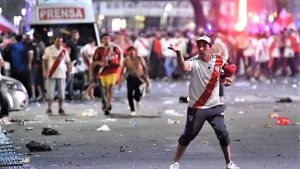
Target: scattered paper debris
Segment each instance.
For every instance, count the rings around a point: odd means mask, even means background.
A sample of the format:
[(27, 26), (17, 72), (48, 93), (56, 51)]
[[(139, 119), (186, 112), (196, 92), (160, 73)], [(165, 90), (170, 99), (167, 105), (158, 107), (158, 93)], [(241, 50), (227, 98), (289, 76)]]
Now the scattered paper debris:
[(106, 118), (106, 119), (101, 120), (101, 122), (114, 122), (118, 120), (116, 119), (110, 118)]
[(107, 126), (109, 125), (104, 124), (106, 125), (102, 125), (99, 129), (98, 127), (97, 131), (103, 131), (104, 132), (111, 131), (109, 127)]
[(265, 128), (272, 128), (272, 124), (271, 126), (270, 122), (269, 122), (265, 124), (264, 127)]
[(26, 127), (26, 130), (33, 130), (35, 128), (33, 127), (28, 127), (30, 126)]
[(279, 117), (278, 113), (274, 112), (270, 112), (272, 113), (269, 113), (269, 118), (275, 118)]
[(126, 152), (127, 146), (123, 145), (121, 146), (120, 147), (120, 152)]
[(168, 119), (167, 123), (168, 121), (168, 124), (176, 124), (181, 123), (179, 122), (181, 121), (177, 120)]
[(297, 84), (293, 84), (292, 87), (297, 89), (297, 87), (298, 89)]
[(245, 98), (235, 98), (234, 101), (237, 102), (245, 102), (246, 101)]
[(65, 122), (73, 122), (77, 120), (73, 118), (65, 118)]
[(22, 163), (27, 163), (31, 162), (31, 159), (28, 157), (23, 158), (21, 159)]
[(77, 115), (77, 116), (84, 117), (94, 117), (98, 115), (98, 112), (92, 109), (87, 109), (89, 110), (86, 110), (82, 112), (78, 112)]
[(300, 125), (300, 122), (296, 122), (293, 124), (297, 125)]
[(165, 110), (165, 114), (167, 115), (174, 116), (183, 117), (183, 114), (181, 114), (177, 112), (173, 109), (168, 109), (170, 110)]
[(176, 102), (169, 100), (165, 101), (164, 100), (163, 104), (174, 104)]
[(243, 111), (239, 111), (240, 116), (241, 115), (246, 113)]
[(257, 85), (253, 85), (251, 88), (253, 89), (251, 90), (256, 90), (257, 89)]
[(203, 144), (209, 144), (209, 142), (210, 141), (206, 140), (203, 139), (199, 141)]
[(130, 122), (130, 126), (134, 126), (133, 127), (138, 125), (139, 124), (135, 121), (130, 120), (129, 124)]

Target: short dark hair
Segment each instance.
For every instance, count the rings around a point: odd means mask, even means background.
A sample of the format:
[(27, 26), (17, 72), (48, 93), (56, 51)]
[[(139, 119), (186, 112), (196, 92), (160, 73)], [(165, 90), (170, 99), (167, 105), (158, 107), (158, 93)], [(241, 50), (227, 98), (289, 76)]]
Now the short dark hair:
[(95, 39), (91, 37), (89, 37), (87, 41), (88, 43), (95, 42)]
[(15, 36), (15, 38), (17, 42), (21, 42), (23, 39), (23, 35), (21, 34), (19, 34)]
[(71, 34), (78, 33), (80, 32), (76, 29), (75, 29), (71, 31)]
[(106, 36), (110, 36), (110, 34), (109, 33), (105, 33), (101, 35), (100, 39), (102, 39)]
[(127, 49), (127, 51), (134, 50), (135, 50), (137, 49), (133, 46), (129, 46)]
[(56, 34), (58, 35), (53, 35), (52, 39), (53, 43), (56, 39), (60, 38), (59, 39), (64, 37), (60, 34)]

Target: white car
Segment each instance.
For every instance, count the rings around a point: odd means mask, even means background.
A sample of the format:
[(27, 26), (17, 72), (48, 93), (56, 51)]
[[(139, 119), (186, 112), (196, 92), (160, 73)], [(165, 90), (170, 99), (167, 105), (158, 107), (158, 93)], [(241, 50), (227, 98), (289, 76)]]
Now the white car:
[(8, 112), (13, 111), (17, 111), (22, 110), (28, 107), (29, 99), (28, 94), (23, 84), (19, 81), (13, 78), (5, 76), (0, 75), (0, 119), (4, 114), (8, 115)]

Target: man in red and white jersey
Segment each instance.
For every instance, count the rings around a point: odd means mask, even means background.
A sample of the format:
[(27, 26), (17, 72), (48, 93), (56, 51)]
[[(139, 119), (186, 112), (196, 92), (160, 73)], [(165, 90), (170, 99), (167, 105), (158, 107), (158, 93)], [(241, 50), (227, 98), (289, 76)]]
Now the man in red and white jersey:
[(221, 146), (226, 162), (226, 169), (239, 169), (239, 167), (231, 161), (230, 144), (229, 136), (224, 121), (224, 106), (221, 102), (219, 96), (219, 84), (221, 80), (225, 86), (229, 86), (232, 82), (230, 77), (235, 73), (236, 68), (234, 65), (230, 65), (220, 56), (214, 55), (211, 50), (212, 44), (211, 38), (205, 35), (204, 35), (196, 39), (198, 51), (198, 55), (195, 56), (186, 61), (184, 59), (179, 49), (178, 49), (172, 45), (168, 48), (176, 52), (178, 64), (182, 71), (190, 74), (191, 76), (189, 90), (189, 105), (187, 111), (187, 120), (184, 131), (178, 141), (178, 144), (173, 164), (170, 165), (170, 169), (179, 169), (179, 163), (178, 163), (190, 142), (197, 136), (206, 120), (213, 127)]
[(52, 105), (55, 94), (56, 85), (57, 86), (58, 98), (59, 102), (58, 103), (59, 108), (58, 113), (61, 115), (66, 115), (66, 114), (63, 108), (63, 103), (65, 98), (66, 78), (69, 79), (72, 66), (71, 65), (71, 60), (68, 52), (66, 48), (63, 47), (63, 38), (59, 35), (53, 37), (53, 45), (50, 46), (45, 49), (45, 53), (42, 57), (43, 61), (43, 71), (44, 77), (46, 80), (46, 88), (47, 92), (46, 97), (48, 105), (48, 108), (46, 112), (48, 115), (52, 115)]
[(97, 71), (95, 70), (98, 74), (97, 76), (96, 74), (98, 81), (99, 79), (102, 87), (103, 87), (104, 95), (102, 101), (103, 105), (103, 109), (105, 113), (105, 115), (109, 115), (112, 108), (111, 104), (112, 100), (112, 93), (113, 95), (112, 89), (118, 81), (120, 76), (120, 66), (122, 65), (123, 59), (123, 53), (119, 46), (118, 46), (111, 41), (111, 38), (109, 34), (106, 33), (101, 36), (101, 40), (103, 44), (103, 45), (97, 48), (93, 57), (93, 65), (94, 69), (98, 69)]
[(145, 33), (140, 33), (138, 38), (135, 40), (133, 45), (137, 50), (137, 55), (144, 58), (144, 59), (147, 63), (148, 64), (149, 64), (150, 50), (151, 46), (149, 38), (147, 37)]

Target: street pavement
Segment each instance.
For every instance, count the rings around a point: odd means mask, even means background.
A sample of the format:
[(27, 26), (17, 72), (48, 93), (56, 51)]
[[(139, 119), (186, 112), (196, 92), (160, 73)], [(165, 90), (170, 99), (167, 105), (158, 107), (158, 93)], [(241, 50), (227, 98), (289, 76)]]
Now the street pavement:
[[(188, 94), (188, 84), (185, 80), (177, 82), (153, 82), (151, 93), (146, 95), (143, 99), (135, 117), (131, 117), (126, 97), (126, 90), (125, 86), (119, 91), (115, 89), (111, 117), (106, 117), (101, 110), (101, 104), (99, 100), (93, 101), (74, 101), (66, 103), (65, 108), (70, 115), (65, 117), (56, 115), (50, 117), (45, 114), (46, 108), (46, 103), (32, 103), (27, 110), (10, 113), (12, 124), (1, 127), (14, 144), (16, 150), (22, 158), (27, 159), (26, 168), (49, 169), (137, 169), (168, 169), (176, 149), (178, 139), (184, 128), (187, 104), (179, 102), (179, 97)], [(299, 108), (300, 96), (300, 84), (299, 79), (291, 79), (285, 80), (281, 79), (274, 83), (265, 83), (236, 80), (233, 86), (225, 88), (225, 96), (226, 109), (225, 116), (226, 124), (230, 134), (232, 151), (232, 159), (243, 169), (298, 169), (300, 165), (300, 148), (299, 144), (300, 138), (299, 128), (300, 124), (300, 112)], [(200, 133), (190, 145), (184, 155), (180, 164), (182, 169), (220, 169), (225, 167), (223, 156), (217, 139), (212, 128), (206, 123)], [(39, 152), (30, 152), (26, 147), (26, 143), (33, 140), (52, 146), (53, 151)], [(61, 135), (45, 136), (41, 134), (43, 127), (49, 127), (58, 131)], [(290, 120), (288, 125), (277, 125), (274, 116), (284, 116)], [(281, 98), (290, 98), (292, 102), (275, 103)], [(57, 103), (54, 103), (54, 113), (57, 113)], [(108, 131), (98, 131), (101, 129), (108, 129)]]

